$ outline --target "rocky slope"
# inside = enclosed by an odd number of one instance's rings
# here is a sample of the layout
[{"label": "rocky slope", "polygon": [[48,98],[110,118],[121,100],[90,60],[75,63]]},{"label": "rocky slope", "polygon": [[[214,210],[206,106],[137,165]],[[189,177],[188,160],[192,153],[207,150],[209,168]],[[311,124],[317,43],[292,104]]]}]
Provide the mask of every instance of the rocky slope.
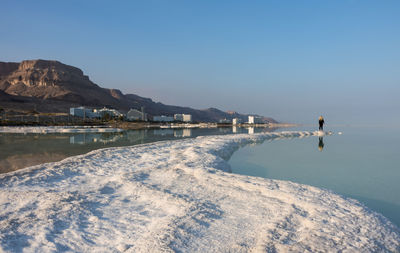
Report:
[{"label": "rocky slope", "polygon": [[[248,116],[232,112],[224,112],[214,108],[202,110],[198,110],[187,107],[182,107],[162,104],[153,101],[149,98],[144,98],[134,94],[124,94],[120,91],[116,89],[109,89],[103,88],[94,83],[78,68],[64,64],[58,61],[38,60],[27,60],[20,63],[6,62],[0,62],[0,106],[6,110],[23,111],[29,111],[36,110],[40,112],[68,112],[69,108],[75,106],[101,107],[105,106],[115,108],[124,112],[132,108],[140,109],[143,105],[147,113],[151,115],[172,115],[176,113],[185,113],[192,114],[195,121],[217,121],[225,118],[230,119],[234,117],[238,117],[244,120]],[[264,118],[266,122],[275,122],[272,118]]]}]

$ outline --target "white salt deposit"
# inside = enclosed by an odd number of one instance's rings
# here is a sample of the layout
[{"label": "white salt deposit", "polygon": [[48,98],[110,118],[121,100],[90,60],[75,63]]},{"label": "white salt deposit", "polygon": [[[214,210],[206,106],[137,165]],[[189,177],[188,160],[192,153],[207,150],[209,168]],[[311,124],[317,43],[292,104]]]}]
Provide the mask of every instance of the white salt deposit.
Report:
[{"label": "white salt deposit", "polygon": [[122,129],[94,126],[48,126],[28,127],[24,126],[20,127],[16,126],[9,126],[5,127],[0,127],[0,133],[20,133],[24,134],[31,133],[38,133],[42,134],[53,133],[83,133],[104,132],[122,132],[123,130]]},{"label": "white salt deposit", "polygon": [[327,132],[320,130],[316,132],[313,133],[316,134],[316,135],[321,137],[326,135],[330,135],[333,133],[331,132]]},{"label": "white salt deposit", "polygon": [[173,251],[186,252],[288,252],[400,252],[400,231],[384,217],[370,210],[354,200],[344,198],[329,191],[295,183],[231,174],[226,160],[235,150],[244,145],[261,142],[267,139],[318,136],[317,132],[283,132],[246,135],[213,136],[162,142],[129,147],[111,148],[94,151],[84,155],[69,158],[60,162],[46,164],[0,176],[0,251],[13,252],[25,251],[32,252],[66,251],[85,252],[169,252]]}]

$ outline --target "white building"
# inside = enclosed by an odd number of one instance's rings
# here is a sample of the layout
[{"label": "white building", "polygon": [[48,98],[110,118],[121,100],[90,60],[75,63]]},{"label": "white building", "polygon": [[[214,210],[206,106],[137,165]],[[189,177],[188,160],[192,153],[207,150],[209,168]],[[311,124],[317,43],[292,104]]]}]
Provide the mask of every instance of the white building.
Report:
[{"label": "white building", "polygon": [[192,115],[188,114],[183,114],[183,122],[192,122]]},{"label": "white building", "polygon": [[233,118],[232,120],[232,124],[235,125],[242,123],[240,122],[242,121],[238,118]]},{"label": "white building", "polygon": [[124,115],[118,111],[117,110],[104,107],[105,108],[99,109],[95,109],[94,112],[99,114],[101,118],[102,117],[106,117],[104,116],[109,115],[111,117],[119,117]]},{"label": "white building", "polygon": [[230,120],[229,120],[225,118],[226,119],[221,119],[220,118],[219,123],[226,124],[231,123]]},{"label": "white building", "polygon": [[83,107],[79,107],[75,108],[70,108],[70,115],[83,118],[99,118],[100,116],[99,114],[95,112],[91,109]]},{"label": "white building", "polygon": [[173,122],[174,120],[174,118],[169,116],[165,116],[164,115],[160,116],[155,116],[153,117],[153,121],[158,122]]},{"label": "white building", "polygon": [[192,121],[192,115],[188,114],[176,114],[175,113],[174,118],[175,121],[190,122]]},{"label": "white building", "polygon": [[127,120],[131,121],[138,120],[147,121],[147,115],[143,110],[141,111],[134,109],[130,109],[127,114]]},{"label": "white building", "polygon": [[248,116],[248,123],[251,124],[259,124],[263,123],[263,121],[261,117],[257,116]]}]

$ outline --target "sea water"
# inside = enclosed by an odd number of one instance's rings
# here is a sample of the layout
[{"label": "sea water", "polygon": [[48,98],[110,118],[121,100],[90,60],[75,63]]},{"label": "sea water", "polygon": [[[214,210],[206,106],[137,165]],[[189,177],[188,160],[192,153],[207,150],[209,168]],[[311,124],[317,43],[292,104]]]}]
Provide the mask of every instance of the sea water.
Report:
[{"label": "sea water", "polygon": [[[315,186],[331,190],[342,195],[359,200],[370,208],[381,213],[400,226],[400,152],[397,146],[400,140],[397,129],[393,128],[353,127],[337,127],[326,130],[332,130],[335,134],[323,138],[313,137],[276,140],[258,145],[243,148],[234,153],[229,162],[234,173],[274,179],[286,180]],[[165,140],[185,138],[192,138],[197,136],[239,133],[254,133],[266,131],[271,131],[275,129],[251,129],[235,128],[193,129],[157,129],[125,131],[121,133],[90,133],[68,134],[0,134],[0,173],[7,172],[47,162],[59,161],[67,157],[86,153],[96,149],[118,146],[127,146]],[[316,130],[309,127],[305,127],[301,130]]]},{"label": "sea water", "polygon": [[338,127],[325,130],[332,130],[335,134],[320,138],[316,136],[300,139],[299,138],[276,140],[258,145],[245,147],[234,153],[229,162],[234,173],[274,179],[287,180],[331,190],[346,197],[354,198],[373,210],[382,213],[400,228],[400,151],[399,147],[400,137],[398,129],[387,127]]},{"label": "sea water", "polygon": [[[0,174],[44,163],[59,161],[68,157],[87,153],[93,150],[110,147],[127,146],[135,145],[159,141],[187,138],[194,138],[198,136],[209,135],[215,135],[248,132],[248,129],[236,128],[198,128],[174,129],[170,128],[162,129],[153,129],[131,130],[120,132],[105,132],[73,133],[0,133]],[[275,129],[265,128],[257,128],[255,132],[268,131],[272,131]]]}]

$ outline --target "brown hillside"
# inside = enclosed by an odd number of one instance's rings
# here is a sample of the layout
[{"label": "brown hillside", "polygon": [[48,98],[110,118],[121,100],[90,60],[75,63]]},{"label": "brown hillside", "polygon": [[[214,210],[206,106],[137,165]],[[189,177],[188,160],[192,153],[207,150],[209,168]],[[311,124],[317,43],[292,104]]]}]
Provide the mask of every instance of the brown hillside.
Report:
[{"label": "brown hillside", "polygon": [[[227,113],[213,108],[202,110],[198,110],[187,107],[183,107],[168,105],[157,103],[148,98],[144,98],[134,94],[123,94],[119,89],[110,89],[102,88],[93,82],[78,68],[64,64],[58,61],[40,60],[27,60],[20,63],[6,62],[0,62],[0,106],[6,109],[28,111],[34,108],[39,111],[46,112],[68,112],[70,107],[76,106],[101,107],[105,106],[114,108],[125,112],[132,108],[139,109],[145,106],[145,111],[151,115],[172,115],[176,113],[183,113],[192,114],[195,121],[217,121],[224,118],[231,119],[235,117],[242,118],[244,121],[248,116],[232,112]],[[273,119],[265,118],[265,122],[275,122]]]}]

